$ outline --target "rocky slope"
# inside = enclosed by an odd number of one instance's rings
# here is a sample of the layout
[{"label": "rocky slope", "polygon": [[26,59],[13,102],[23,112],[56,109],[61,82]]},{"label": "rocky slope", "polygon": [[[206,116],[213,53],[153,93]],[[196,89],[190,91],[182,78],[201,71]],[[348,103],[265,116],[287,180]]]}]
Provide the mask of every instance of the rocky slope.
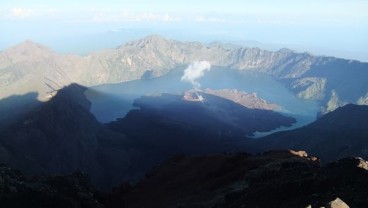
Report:
[{"label": "rocky slope", "polygon": [[27,41],[1,52],[0,53],[0,86],[3,90],[0,93],[0,98],[2,98],[17,94],[19,95],[31,92],[35,92],[39,93],[38,99],[42,100],[46,100],[53,91],[61,88],[77,80],[71,79],[77,75],[74,69],[78,68],[78,63],[81,57],[70,55],[61,55],[42,45],[29,41]]},{"label": "rocky slope", "polygon": [[283,49],[275,52],[267,51],[257,48],[232,47],[230,48],[220,44],[207,45],[195,42],[182,42],[165,39],[155,34],[142,39],[125,44],[117,48],[96,52],[83,57],[72,55],[60,55],[43,46],[28,41],[0,53],[0,77],[2,90],[0,96],[2,98],[15,94],[20,94],[32,91],[39,92],[39,99],[46,99],[49,92],[73,82],[88,86],[101,84],[116,83],[145,78],[148,72],[149,77],[161,76],[176,68],[190,64],[194,61],[203,60],[209,61],[213,66],[225,67],[234,70],[247,70],[267,73],[286,84],[298,96],[305,99],[314,99],[321,100],[323,105],[323,112],[328,112],[346,103],[355,103],[364,101],[368,90],[368,84],[364,78],[368,76],[368,64],[359,62],[328,57],[320,57],[305,53],[296,53],[290,50]]},{"label": "rocky slope", "polygon": [[71,85],[58,91],[56,95],[50,101],[43,103],[38,107],[30,112],[19,120],[0,131],[0,162],[8,164],[10,167],[19,169],[28,174],[53,173],[68,173],[77,170],[81,170],[89,174],[94,183],[101,187],[109,187],[123,180],[125,176],[120,174],[126,170],[135,154],[131,153],[129,149],[129,143],[124,135],[110,131],[103,125],[98,122],[89,111],[90,104],[83,94],[85,88],[77,85]]},{"label": "rocky slope", "polygon": [[248,93],[243,91],[239,91],[235,89],[225,89],[219,90],[205,89],[204,92],[208,94],[214,95],[220,97],[230,100],[243,106],[252,109],[275,110],[276,110],[280,108],[281,107],[276,104],[272,103],[269,103],[263,99],[259,98],[258,98],[256,93]]},{"label": "rocky slope", "polygon": [[177,156],[170,159],[146,175],[145,179],[133,186],[125,184],[116,189],[112,194],[105,199],[106,207],[127,207],[131,208],[146,207],[204,207],[224,207],[228,208],[251,207],[334,207],[346,205],[353,207],[364,207],[368,205],[366,199],[368,168],[367,162],[359,158],[347,158],[321,167],[316,157],[310,157],[303,151],[291,151],[271,151],[261,155],[253,156],[246,154],[189,157]]},{"label": "rocky slope", "polygon": [[67,175],[45,175],[29,178],[25,176],[19,171],[4,166],[0,166],[0,203],[2,208],[20,208],[24,207],[33,208],[48,207],[63,208],[67,207],[74,208],[101,208],[104,206],[96,200],[96,195],[97,191],[91,183],[87,176],[77,172]]},{"label": "rocky slope", "polygon": [[304,149],[309,152],[320,156],[323,162],[332,161],[341,158],[351,156],[359,156],[368,159],[368,141],[367,137],[368,133],[368,106],[362,106],[350,104],[343,107],[339,108],[333,112],[327,114],[316,121],[304,127],[297,129],[283,132],[279,132],[265,137],[255,141],[260,149],[255,148],[254,151],[263,151],[267,149],[289,148]]},{"label": "rocky slope", "polygon": [[39,93],[26,93],[28,94],[20,95],[14,95],[0,100],[0,130],[6,127],[23,118],[23,116],[35,109],[42,104],[41,103],[41,102],[37,100],[38,94]]},{"label": "rocky slope", "polygon": [[345,207],[364,207],[368,205],[366,199],[368,180],[368,163],[360,158],[345,158],[321,167],[315,156],[309,157],[305,151],[271,151],[253,156],[245,153],[218,155],[196,156],[191,157],[182,155],[174,156],[146,174],[145,178],[134,185],[123,184],[112,191],[103,193],[96,190],[91,183],[86,175],[79,172],[63,175],[42,175],[31,177],[27,177],[20,172],[4,166],[0,166],[0,202],[2,207],[7,208],[30,207],[117,208],[150,207],[200,207],[204,208],[261,207],[324,207],[338,208]]}]

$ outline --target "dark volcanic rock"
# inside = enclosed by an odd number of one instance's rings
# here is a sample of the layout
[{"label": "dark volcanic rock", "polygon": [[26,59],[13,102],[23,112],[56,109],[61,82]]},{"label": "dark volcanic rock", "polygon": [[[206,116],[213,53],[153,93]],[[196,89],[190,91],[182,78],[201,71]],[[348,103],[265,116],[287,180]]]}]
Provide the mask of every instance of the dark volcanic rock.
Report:
[{"label": "dark volcanic rock", "polygon": [[253,156],[245,153],[190,157],[182,155],[177,155],[146,174],[146,178],[135,185],[124,184],[116,188],[110,193],[100,193],[92,186],[87,176],[79,172],[65,175],[46,175],[27,177],[18,171],[2,166],[0,168],[0,206],[6,208],[35,207],[43,207],[100,208],[105,207],[110,208],[169,207],[228,208],[251,207],[270,207],[270,202],[275,207],[349,207],[367,207],[368,177],[367,162],[359,158],[346,158],[321,167],[318,160],[313,157],[309,157],[305,151],[270,151],[260,155]]},{"label": "dark volcanic rock", "polygon": [[189,207],[224,207],[228,208],[251,207],[306,207],[310,205],[314,207],[328,206],[329,202],[333,201],[338,197],[352,207],[367,207],[368,203],[366,199],[368,188],[368,171],[358,165],[367,162],[357,158],[349,158],[321,167],[317,161],[310,157],[303,151],[271,151],[261,155],[253,156],[246,154],[189,157],[181,156],[173,157],[147,175],[145,179],[134,186],[124,185],[117,189],[104,200],[107,207],[162,207]]},{"label": "dark volcanic rock", "polygon": [[30,178],[26,178],[21,172],[5,167],[0,167],[0,203],[2,208],[37,208],[44,207],[67,208],[65,207],[74,208],[100,208],[104,207],[96,200],[96,191],[87,176],[77,172],[68,175],[60,176],[41,176]]}]

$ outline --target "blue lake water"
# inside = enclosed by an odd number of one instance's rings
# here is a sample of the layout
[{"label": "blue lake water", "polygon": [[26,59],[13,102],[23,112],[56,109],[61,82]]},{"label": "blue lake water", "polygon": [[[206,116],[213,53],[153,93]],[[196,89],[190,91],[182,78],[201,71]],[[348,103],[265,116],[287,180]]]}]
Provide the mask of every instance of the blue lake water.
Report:
[{"label": "blue lake water", "polygon": [[[251,93],[255,92],[259,98],[265,99],[268,102],[278,104],[281,108],[279,112],[296,118],[297,122],[291,127],[282,127],[272,131],[286,130],[303,126],[314,121],[319,110],[319,105],[316,101],[300,99],[298,98],[280,82],[269,75],[263,73],[237,70],[225,68],[218,68],[214,67],[199,80],[202,89],[208,88],[216,90],[221,89],[235,89]],[[154,79],[138,80],[116,84],[101,85],[90,88],[85,94],[92,104],[91,111],[100,122],[106,123],[124,117],[130,110],[134,109],[133,101],[143,95],[152,95],[164,93],[182,93],[193,88],[191,83],[181,82],[180,79],[183,74],[183,68],[174,70],[166,75]],[[270,133],[255,132],[254,137],[256,138]]]}]

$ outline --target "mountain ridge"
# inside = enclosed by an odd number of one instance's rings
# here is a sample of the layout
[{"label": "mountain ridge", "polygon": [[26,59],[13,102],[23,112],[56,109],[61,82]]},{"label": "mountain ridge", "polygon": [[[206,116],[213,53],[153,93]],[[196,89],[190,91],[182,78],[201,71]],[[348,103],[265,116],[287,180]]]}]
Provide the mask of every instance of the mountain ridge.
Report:
[{"label": "mountain ridge", "polygon": [[[10,167],[20,169],[26,174],[63,173],[67,173],[79,170],[88,173],[94,183],[101,187],[109,187],[117,183],[122,181],[125,176],[115,172],[125,172],[127,168],[130,164],[128,155],[134,157],[134,154],[128,154],[128,142],[123,134],[108,130],[103,124],[99,123],[89,111],[90,103],[83,94],[86,88],[75,84],[73,84],[58,91],[54,97],[48,101],[41,104],[18,120],[0,131],[0,154],[1,162],[5,163]],[[114,171],[111,167],[115,167]]]},{"label": "mountain ridge", "polygon": [[[271,149],[287,148],[304,149],[312,154],[319,155],[322,159],[323,162],[328,162],[345,157],[358,156],[367,159],[368,157],[368,141],[366,135],[368,135],[368,106],[349,104],[339,108],[334,111],[327,114],[318,119],[314,122],[300,128],[288,131],[278,132],[256,140],[255,151],[263,151]],[[256,148],[258,145],[259,149]]]},{"label": "mountain ridge", "polygon": [[[31,90],[39,93],[39,98],[47,99],[47,92],[53,89],[59,89],[63,86],[73,83],[89,86],[124,82],[141,79],[148,71],[151,77],[158,77],[163,76],[175,69],[189,65],[196,61],[206,60],[214,66],[225,67],[230,70],[253,71],[269,74],[277,80],[282,83],[298,97],[304,99],[309,99],[321,101],[322,113],[331,111],[347,103],[364,103],[368,90],[368,85],[363,78],[368,75],[368,63],[322,56],[314,56],[308,53],[296,53],[289,50],[269,51],[257,48],[238,47],[230,48],[220,45],[205,44],[198,42],[183,42],[167,39],[157,35],[153,35],[124,44],[115,48],[98,51],[85,56],[69,55],[62,55],[52,52],[46,53],[45,58],[35,62],[33,55],[22,57],[23,62],[12,64],[8,61],[7,54],[12,48],[0,52],[0,83],[5,90],[0,93],[0,99],[15,94],[23,94]],[[30,48],[38,48],[38,44],[27,42],[22,45],[30,45]],[[359,87],[359,91],[352,95],[348,94]],[[340,83],[344,83],[345,89],[341,87]]]}]

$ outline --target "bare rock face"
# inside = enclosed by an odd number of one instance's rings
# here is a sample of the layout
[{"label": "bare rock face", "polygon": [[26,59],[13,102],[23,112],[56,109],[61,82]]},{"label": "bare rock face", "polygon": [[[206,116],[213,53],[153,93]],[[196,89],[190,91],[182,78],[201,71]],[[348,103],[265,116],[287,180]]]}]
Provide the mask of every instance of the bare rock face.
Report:
[{"label": "bare rock face", "polygon": [[367,94],[363,96],[358,99],[357,104],[362,105],[368,105],[368,92]]},{"label": "bare rock face", "polygon": [[298,92],[297,96],[304,99],[310,99],[321,100],[324,96],[324,91],[326,84],[326,79],[324,78],[310,77],[305,77],[307,78],[298,79],[293,82],[291,87],[293,91],[294,91]]},{"label": "bare rock face", "polygon": [[327,206],[327,208],[349,208],[349,206],[343,201],[339,198],[336,198],[336,199],[330,202],[329,203]]},{"label": "bare rock face", "polygon": [[299,151],[289,150],[290,153],[297,156],[301,157],[308,158],[308,155],[306,151],[300,150]]},{"label": "bare rock face", "polygon": [[326,107],[324,109],[323,107],[322,113],[326,113],[331,112],[337,109],[338,108],[343,106],[347,104],[342,101],[341,100],[339,96],[335,90],[331,91],[331,96],[327,103]]},{"label": "bare rock face", "polygon": [[360,161],[359,162],[357,166],[357,167],[361,168],[365,170],[368,170],[368,162],[364,160],[361,158],[356,158]]}]

